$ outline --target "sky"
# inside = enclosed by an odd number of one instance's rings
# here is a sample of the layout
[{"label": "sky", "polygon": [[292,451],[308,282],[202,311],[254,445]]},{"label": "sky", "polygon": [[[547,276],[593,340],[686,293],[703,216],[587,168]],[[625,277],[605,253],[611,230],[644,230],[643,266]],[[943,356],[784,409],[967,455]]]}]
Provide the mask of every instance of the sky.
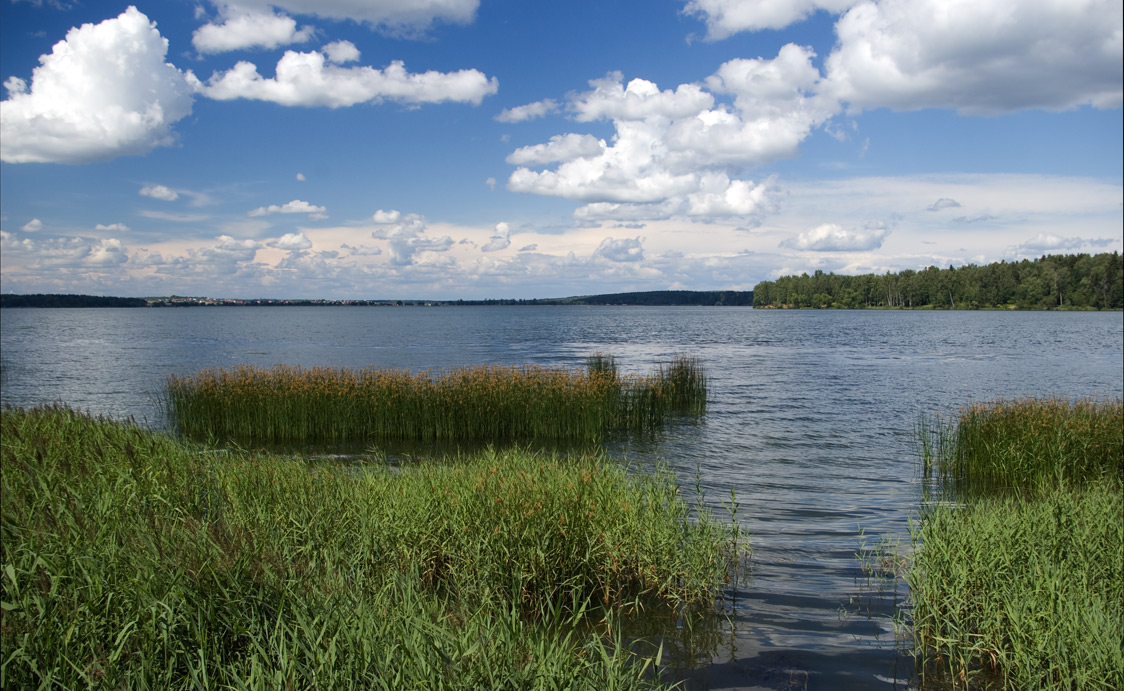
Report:
[{"label": "sky", "polygon": [[100,0],[0,0],[0,288],[3,292],[242,298],[413,299],[542,298],[645,290],[752,290],[756,282],[804,272],[873,273],[1124,250],[1124,61],[1121,0],[569,0],[168,0],[119,3]]}]

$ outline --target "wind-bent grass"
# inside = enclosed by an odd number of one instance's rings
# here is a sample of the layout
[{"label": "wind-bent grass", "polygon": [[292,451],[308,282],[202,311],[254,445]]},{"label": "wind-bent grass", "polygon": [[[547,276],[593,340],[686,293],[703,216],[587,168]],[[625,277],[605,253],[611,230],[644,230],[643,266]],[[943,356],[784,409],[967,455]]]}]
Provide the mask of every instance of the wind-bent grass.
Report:
[{"label": "wind-bent grass", "polygon": [[1121,448],[1124,435],[1120,405],[1029,400],[974,406],[963,411],[957,426],[938,427],[927,447],[926,471],[937,469],[950,496],[967,503],[942,502],[927,511],[913,530],[914,555],[907,576],[913,602],[913,631],[926,675],[960,687],[971,684],[1018,689],[1124,689],[1124,477]]},{"label": "wind-bent grass", "polygon": [[660,426],[671,414],[703,414],[706,402],[706,378],[696,358],[681,357],[654,376],[620,375],[611,356],[593,356],[587,370],[570,371],[558,368],[486,366],[450,370],[439,374],[369,369],[276,367],[266,370],[248,366],[204,371],[188,376],[170,376],[165,389],[166,412],[178,431],[192,438],[231,439],[244,443],[305,444],[399,440],[490,443],[537,440],[598,441],[611,429],[644,430]]},{"label": "wind-bent grass", "polygon": [[2,500],[2,599],[0,687],[7,688],[517,688],[645,688],[653,685],[654,660],[623,641],[617,622],[631,610],[664,608],[681,614],[712,609],[732,559],[730,530],[703,511],[695,520],[669,474],[632,475],[599,456],[564,459],[518,451],[490,452],[448,463],[420,464],[402,468],[313,465],[297,457],[212,451],[129,425],[91,418],[64,408],[2,411]]}]

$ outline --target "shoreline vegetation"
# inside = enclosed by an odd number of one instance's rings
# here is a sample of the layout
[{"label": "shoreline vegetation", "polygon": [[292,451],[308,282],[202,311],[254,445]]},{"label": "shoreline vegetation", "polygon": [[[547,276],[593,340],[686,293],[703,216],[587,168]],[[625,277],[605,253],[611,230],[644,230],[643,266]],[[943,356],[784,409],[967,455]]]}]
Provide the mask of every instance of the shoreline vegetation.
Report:
[{"label": "shoreline vegetation", "polygon": [[773,281],[762,281],[754,287],[754,308],[977,310],[982,309],[1018,310],[1119,310],[1124,308],[1124,265],[1118,252],[1097,254],[1047,255],[1033,261],[1003,262],[944,269],[933,266],[921,271],[906,270],[897,273],[854,275],[838,275],[817,270],[814,275],[786,276]]},{"label": "shoreline vegetation", "polygon": [[549,440],[593,444],[615,431],[642,432],[662,427],[671,416],[699,417],[706,410],[707,376],[698,360],[682,354],[650,375],[622,375],[614,357],[600,354],[589,357],[585,369],[497,366],[456,368],[436,373],[366,369],[276,366],[268,370],[249,366],[206,370],[187,376],[169,376],[163,396],[169,421],[181,435],[199,440],[230,440],[242,444],[300,445],[402,441],[490,444]]},{"label": "shoreline vegetation", "polygon": [[[722,591],[744,548],[736,520],[713,518],[702,498],[689,505],[669,470],[628,470],[599,453],[566,456],[512,449],[392,467],[375,457],[350,465],[254,451],[217,449],[58,406],[28,410],[2,409],[2,608],[0,688],[224,688],[659,689],[665,643],[696,651],[710,626],[717,646]],[[656,639],[630,635],[629,620],[665,621]]]},{"label": "shoreline vegetation", "polygon": [[[699,488],[690,502],[666,466],[643,471],[616,463],[595,443],[613,429],[646,430],[706,412],[706,377],[696,359],[681,355],[652,375],[621,375],[612,356],[597,354],[579,370],[479,366],[438,373],[312,368],[210,370],[168,380],[167,404],[179,436],[56,406],[0,410],[1,551],[0,688],[491,688],[664,689],[669,671],[709,658],[720,643],[725,588],[739,577],[749,547],[731,494],[728,520],[715,518]],[[921,688],[1117,689],[1124,683],[1124,405],[1119,401],[1021,399],[969,405],[953,421],[923,420],[917,429],[923,501],[907,559],[894,558],[911,592],[904,622],[911,632]],[[486,448],[393,463],[371,441],[398,438],[463,440]],[[346,460],[215,445],[234,440],[311,445],[361,440],[370,451]],[[540,451],[503,445],[537,439],[576,441],[596,450]],[[525,419],[553,422],[542,428],[520,426]],[[402,421],[412,417],[430,421],[412,428]],[[449,418],[465,418],[463,430],[449,426]]]},{"label": "shoreline vegetation", "polygon": [[1124,689],[1124,420],[1121,401],[1110,402],[1023,399],[972,405],[962,410],[954,424],[931,421],[921,424],[923,480],[933,483],[932,494],[912,532],[912,555],[906,574],[912,601],[911,623],[923,682],[941,688]]},{"label": "shoreline vegetation", "polygon": [[356,307],[423,306],[739,306],[766,309],[1001,310],[1124,310],[1124,263],[1119,252],[1094,254],[1045,255],[1038,259],[944,268],[931,266],[921,271],[907,270],[887,274],[841,275],[820,271],[759,282],[752,291],[721,290],[713,291],[666,290],[574,296],[561,298],[444,300],[424,299],[304,299],[187,297],[178,295],[155,297],[116,297],[66,294],[0,294],[0,308],[98,307],[291,306],[352,306]]}]

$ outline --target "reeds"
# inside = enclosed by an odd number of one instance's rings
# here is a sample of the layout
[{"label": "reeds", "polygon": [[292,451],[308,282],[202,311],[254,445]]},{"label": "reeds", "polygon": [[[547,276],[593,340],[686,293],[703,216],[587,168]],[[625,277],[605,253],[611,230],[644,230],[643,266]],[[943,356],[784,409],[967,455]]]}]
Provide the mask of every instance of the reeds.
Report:
[{"label": "reeds", "polygon": [[674,414],[700,415],[706,410],[706,378],[697,360],[681,356],[653,376],[620,375],[612,357],[594,355],[587,370],[534,367],[481,366],[434,373],[368,369],[277,367],[266,369],[244,366],[169,377],[164,391],[167,414],[179,432],[191,437],[232,439],[244,443],[304,444],[321,443],[359,443],[381,440],[456,442],[495,442],[541,440],[597,441],[613,429],[645,430],[660,426]]},{"label": "reeds", "polygon": [[971,406],[962,411],[957,424],[930,428],[924,447],[926,473],[936,472],[949,499],[930,507],[913,528],[914,555],[907,575],[913,603],[912,626],[926,679],[958,688],[1077,689],[1124,689],[1124,485],[1121,404],[1024,400]]},{"label": "reeds", "polygon": [[0,688],[430,688],[434,689],[521,688],[627,689],[653,687],[658,650],[627,642],[617,623],[630,611],[668,610],[672,621],[694,610],[712,610],[733,559],[730,530],[697,507],[694,518],[669,473],[631,474],[599,455],[565,459],[513,450],[398,468],[311,463],[298,457],[208,450],[126,424],[91,418],[64,408],[2,411],[2,466]]},{"label": "reeds", "polygon": [[1030,492],[1062,486],[1079,486],[1105,478],[1124,478],[1124,408],[1120,401],[1110,402],[1083,400],[1072,402],[1059,399],[1024,399],[1013,401],[1004,400],[971,405],[961,410],[954,426],[937,421],[923,430],[923,471],[926,476],[938,479],[944,489],[963,495],[1002,492]]}]

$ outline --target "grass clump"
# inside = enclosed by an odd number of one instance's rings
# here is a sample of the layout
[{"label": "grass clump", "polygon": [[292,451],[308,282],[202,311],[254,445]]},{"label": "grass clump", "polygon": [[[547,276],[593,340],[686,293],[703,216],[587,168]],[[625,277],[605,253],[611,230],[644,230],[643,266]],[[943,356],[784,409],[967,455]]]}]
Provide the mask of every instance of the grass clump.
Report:
[{"label": "grass clump", "polygon": [[364,442],[386,440],[486,443],[539,440],[595,442],[612,430],[646,430],[661,426],[669,416],[679,413],[698,415],[706,410],[706,378],[696,358],[680,357],[654,375],[620,375],[613,357],[593,356],[586,370],[534,367],[481,366],[448,370],[439,374],[373,369],[275,367],[267,370],[249,366],[202,371],[190,376],[171,376],[165,386],[165,400],[168,416],[178,431],[190,437],[232,439],[242,443],[300,444]]},{"label": "grass clump", "polygon": [[923,463],[925,476],[935,476],[945,488],[961,495],[1035,491],[1062,486],[1079,486],[1105,478],[1124,478],[1124,406],[1120,401],[1108,402],[1085,400],[1073,402],[1057,399],[1024,399],[974,404],[962,409],[954,426],[942,425],[939,421],[924,433]]},{"label": "grass clump", "polygon": [[0,687],[7,688],[459,688],[652,688],[656,652],[625,641],[616,622],[631,611],[662,608],[681,616],[712,609],[737,545],[729,531],[704,513],[689,521],[689,508],[668,474],[631,475],[599,455],[567,459],[512,450],[399,469],[310,463],[294,456],[209,451],[127,424],[92,418],[64,408],[2,411],[2,466],[2,599]]},{"label": "grass clump", "polygon": [[941,502],[927,510],[913,530],[914,555],[906,577],[911,589],[913,630],[926,675],[957,687],[1037,689],[1124,689],[1124,474],[1121,470],[1121,405],[1029,400],[974,406],[962,411],[958,426],[938,428],[925,469],[939,468],[948,497],[962,502]]}]

